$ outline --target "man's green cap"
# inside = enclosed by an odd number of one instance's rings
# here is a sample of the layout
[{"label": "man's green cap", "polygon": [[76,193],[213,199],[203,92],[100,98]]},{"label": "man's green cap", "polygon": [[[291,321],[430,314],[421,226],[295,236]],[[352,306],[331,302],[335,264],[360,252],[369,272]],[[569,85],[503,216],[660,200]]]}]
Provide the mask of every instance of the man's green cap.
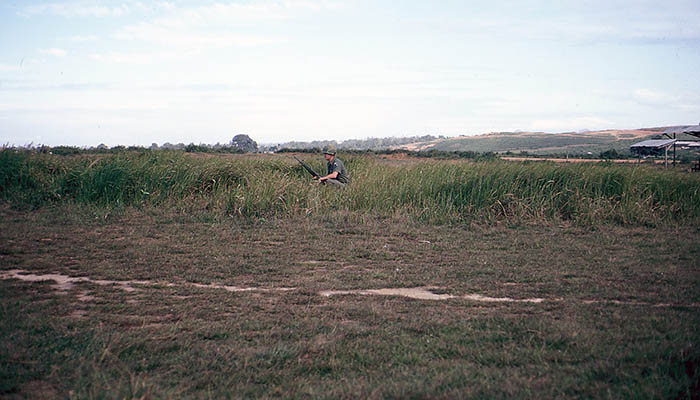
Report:
[{"label": "man's green cap", "polygon": [[336,150],[335,147],[331,146],[327,146],[323,148],[323,153],[325,154],[334,155],[336,154]]}]

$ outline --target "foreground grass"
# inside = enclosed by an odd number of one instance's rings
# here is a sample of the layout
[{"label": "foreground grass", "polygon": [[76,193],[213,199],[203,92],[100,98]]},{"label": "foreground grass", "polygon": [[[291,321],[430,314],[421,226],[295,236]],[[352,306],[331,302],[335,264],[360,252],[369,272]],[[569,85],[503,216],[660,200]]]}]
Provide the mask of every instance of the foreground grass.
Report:
[{"label": "foreground grass", "polygon": [[[687,398],[698,394],[700,321],[699,229],[695,228],[601,226],[593,229],[559,224],[502,226],[434,226],[403,219],[336,211],[320,217],[211,221],[206,213],[196,216],[147,208],[112,214],[104,209],[63,206],[31,212],[1,208],[0,257],[2,268],[105,279],[154,281],[130,293],[115,287],[81,283],[62,295],[45,282],[0,281],[0,396],[39,398],[226,397],[402,398],[467,397],[510,398]],[[475,293],[490,297],[543,298],[543,303],[489,303],[457,298],[443,301],[422,301],[399,297],[355,296],[322,297],[319,290],[368,288],[434,286],[453,295]],[[235,292],[191,286],[188,282],[296,290]]]}]

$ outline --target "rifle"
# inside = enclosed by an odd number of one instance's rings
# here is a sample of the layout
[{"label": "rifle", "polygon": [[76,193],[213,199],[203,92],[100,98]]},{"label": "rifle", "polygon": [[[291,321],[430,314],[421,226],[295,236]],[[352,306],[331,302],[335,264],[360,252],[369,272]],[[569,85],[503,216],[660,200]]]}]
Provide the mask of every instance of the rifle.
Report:
[{"label": "rifle", "polygon": [[308,172],[312,175],[314,179],[317,179],[321,177],[310,167],[302,161],[295,156],[293,156],[304,168]]}]

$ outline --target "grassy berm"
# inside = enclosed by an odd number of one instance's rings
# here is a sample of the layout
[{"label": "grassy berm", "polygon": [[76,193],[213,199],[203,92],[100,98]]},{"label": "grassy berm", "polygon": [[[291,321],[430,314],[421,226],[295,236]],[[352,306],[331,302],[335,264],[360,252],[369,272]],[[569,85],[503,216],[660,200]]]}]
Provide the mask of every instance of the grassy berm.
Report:
[{"label": "grassy berm", "polygon": [[[344,159],[354,179],[345,191],[311,184],[296,161],[282,156],[189,156],[179,153],[55,156],[4,149],[0,157],[0,398],[445,398],[696,398],[700,397],[700,176],[676,171],[631,166],[417,160],[385,160],[364,155]],[[428,299],[410,298],[408,292],[408,288],[419,288]],[[322,170],[321,157],[305,156],[314,169]]]}]

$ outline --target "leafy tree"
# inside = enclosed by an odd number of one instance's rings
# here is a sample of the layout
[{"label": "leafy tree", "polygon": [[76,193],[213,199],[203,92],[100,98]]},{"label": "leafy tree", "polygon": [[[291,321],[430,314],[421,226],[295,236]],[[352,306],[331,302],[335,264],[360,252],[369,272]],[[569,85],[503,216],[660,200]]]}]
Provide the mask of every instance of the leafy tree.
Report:
[{"label": "leafy tree", "polygon": [[234,136],[230,144],[232,148],[240,150],[244,152],[258,152],[258,144],[247,135],[243,134],[238,135]]}]

